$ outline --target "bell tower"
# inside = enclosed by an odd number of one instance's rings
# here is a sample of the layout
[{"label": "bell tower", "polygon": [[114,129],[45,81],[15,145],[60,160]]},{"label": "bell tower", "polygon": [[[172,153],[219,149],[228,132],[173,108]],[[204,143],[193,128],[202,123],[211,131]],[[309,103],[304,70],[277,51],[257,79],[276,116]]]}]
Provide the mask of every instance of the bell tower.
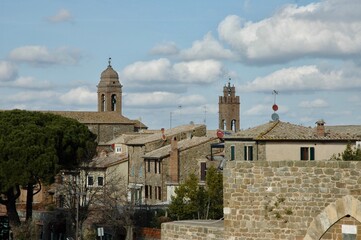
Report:
[{"label": "bell tower", "polygon": [[223,96],[219,96],[219,129],[224,130],[226,130],[236,132],[240,130],[240,101],[239,96],[236,96],[235,89],[235,85],[231,86],[230,81],[232,79],[229,79],[228,84],[223,87]]},{"label": "bell tower", "polygon": [[111,63],[111,59],[109,57],[108,66],[101,74],[100,82],[97,86],[98,90],[98,112],[106,112],[113,111],[122,114],[122,86],[119,81],[119,77],[117,72],[112,68]]}]

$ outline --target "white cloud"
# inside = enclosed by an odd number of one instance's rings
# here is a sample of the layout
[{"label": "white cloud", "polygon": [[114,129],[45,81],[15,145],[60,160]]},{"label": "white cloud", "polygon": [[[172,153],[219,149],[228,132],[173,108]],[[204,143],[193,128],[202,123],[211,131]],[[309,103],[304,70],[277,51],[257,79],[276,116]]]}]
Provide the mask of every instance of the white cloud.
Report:
[{"label": "white cloud", "polygon": [[217,81],[220,77],[224,75],[224,72],[222,63],[214,60],[206,60],[202,61],[181,62],[174,65],[172,71],[174,75],[173,78],[183,83],[209,83]]},{"label": "white cloud", "polygon": [[306,108],[324,108],[329,106],[329,105],[325,100],[321,99],[317,99],[313,100],[309,101],[310,100],[303,101],[299,103],[299,107]]},{"label": "white cloud", "polygon": [[125,78],[124,80],[128,79],[133,81],[133,80],[145,82],[152,81],[164,81],[168,79],[169,79],[171,64],[169,60],[164,58],[159,59],[146,62],[144,61],[139,61],[125,67],[122,72],[122,76]]},{"label": "white cloud", "polygon": [[151,93],[141,93],[127,94],[125,99],[124,100],[125,105],[130,106],[128,107],[141,106],[168,106],[173,103],[173,106],[179,97],[179,95],[177,94],[166,92],[153,92]]},{"label": "white cloud", "polygon": [[28,45],[30,46],[25,46],[17,48],[11,51],[9,55],[9,58],[14,61],[23,62],[28,63],[34,65],[47,65],[56,64],[73,65],[77,64],[81,56],[79,51],[77,50],[64,47],[60,48],[50,51],[47,47],[35,45]]},{"label": "white cloud", "polygon": [[30,89],[47,89],[52,87],[52,83],[48,81],[38,81],[32,77],[20,77],[16,79],[11,86],[14,87]]},{"label": "white cloud", "polygon": [[182,50],[180,53],[180,57],[183,59],[188,60],[192,60],[196,59],[200,60],[213,59],[234,59],[235,55],[228,49],[226,49],[215,39],[214,38],[210,32],[206,34],[202,40],[195,41],[190,49]]},{"label": "white cloud", "polygon": [[355,69],[354,70],[353,74],[349,74],[346,70],[341,69],[337,70],[329,69],[322,69],[314,65],[309,65],[307,66],[293,67],[280,69],[264,77],[259,77],[252,81],[241,87],[242,90],[247,91],[271,91],[275,89],[282,92],[289,91],[304,91],[327,90],[333,90],[356,89],[361,87],[360,71]]},{"label": "white cloud", "polygon": [[246,22],[239,17],[234,15],[228,16],[219,24],[218,31],[221,39],[228,43],[231,47],[238,51],[244,61],[250,63],[271,63],[284,62],[295,59],[309,56],[328,57],[353,57],[356,55],[360,58],[361,46],[361,28],[360,1],[356,0],[346,0],[342,1],[334,0],[329,0],[311,4],[304,6],[288,5],[276,13],[272,17],[256,22]]},{"label": "white cloud", "polygon": [[97,100],[97,93],[95,92],[90,91],[88,88],[84,87],[77,87],[79,88],[72,89],[67,92],[59,97],[60,101],[65,104],[74,105],[83,105],[96,104]]},{"label": "white cloud", "polygon": [[125,105],[129,107],[136,107],[134,106],[143,107],[159,107],[180,106],[184,107],[193,105],[197,105],[206,103],[206,99],[202,96],[198,95],[190,95],[186,96],[178,94],[167,92],[163,92],[157,91],[159,92],[141,93],[133,93],[127,94],[124,100]]},{"label": "white cloud", "polygon": [[164,42],[166,43],[159,44],[154,47],[150,50],[150,53],[153,55],[174,55],[178,53],[179,51],[179,50],[174,42]]},{"label": "white cloud", "polygon": [[73,17],[69,10],[65,9],[60,9],[56,14],[47,18],[48,21],[54,23],[65,22],[69,22],[73,21]]},{"label": "white cloud", "polygon": [[171,84],[178,83],[194,83],[194,84],[214,82],[224,75],[224,71],[222,63],[214,60],[191,61],[187,62],[181,62],[173,64],[167,59],[161,57],[161,59],[144,62],[140,61],[127,66],[122,72],[122,79],[126,82],[134,84],[136,82],[167,82]]},{"label": "white cloud", "polygon": [[0,82],[5,82],[13,80],[17,77],[18,74],[17,69],[15,65],[7,61],[0,61]]},{"label": "white cloud", "polygon": [[43,103],[45,98],[47,100],[44,102],[51,102],[52,99],[57,99],[58,95],[59,94],[53,91],[26,91],[24,92],[19,92],[15,94],[9,96],[7,99],[8,102],[13,102],[22,104],[26,103],[28,106],[31,102],[41,100]]}]

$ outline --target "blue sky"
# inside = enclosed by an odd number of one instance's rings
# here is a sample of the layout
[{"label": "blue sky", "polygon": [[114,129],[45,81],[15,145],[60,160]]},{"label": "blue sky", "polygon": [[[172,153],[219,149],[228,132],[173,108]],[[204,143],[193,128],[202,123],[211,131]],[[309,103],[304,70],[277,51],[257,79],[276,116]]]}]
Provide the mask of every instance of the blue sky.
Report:
[{"label": "blue sky", "polygon": [[292,1],[288,0],[229,0],[225,1],[211,0],[184,1],[77,0],[48,1],[2,0],[0,4],[0,109],[97,111],[96,86],[100,79],[101,72],[107,67],[108,57],[112,57],[112,66],[119,74],[123,90],[123,114],[130,119],[140,119],[151,129],[167,128],[191,122],[206,123],[208,129],[218,129],[218,96],[222,95],[223,86],[231,79],[241,100],[241,128],[247,128],[268,122],[273,112],[272,107],[275,100],[273,89],[279,92],[276,98],[280,120],[312,127],[318,119],[325,119],[326,125],[361,124],[361,0]]}]

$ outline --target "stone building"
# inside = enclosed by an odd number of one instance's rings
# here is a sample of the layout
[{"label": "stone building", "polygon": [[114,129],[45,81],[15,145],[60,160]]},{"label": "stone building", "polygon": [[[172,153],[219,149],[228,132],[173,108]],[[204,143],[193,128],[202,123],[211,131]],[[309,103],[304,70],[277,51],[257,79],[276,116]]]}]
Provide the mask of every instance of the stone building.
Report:
[{"label": "stone building", "polygon": [[219,96],[219,129],[224,130],[230,131],[237,132],[240,130],[240,100],[239,96],[236,96],[235,85],[231,86],[229,81],[228,84],[223,87],[223,96]]},{"label": "stone building", "polygon": [[[345,150],[348,143],[354,146],[361,143],[361,126],[351,126],[345,127],[343,132],[335,130],[340,128],[339,126],[335,127],[332,126],[326,127],[324,121],[317,121],[317,126],[314,128],[302,126],[284,122],[278,120],[273,121],[248,129],[239,132],[235,134],[224,136],[225,148],[225,156],[227,160],[268,161],[291,160],[328,160]],[[349,128],[349,132],[345,131]]]},{"label": "stone building", "polygon": [[201,136],[203,137],[194,137],[178,141],[176,137],[173,137],[170,144],[147,153],[143,155],[145,165],[144,190],[144,202],[147,204],[159,204],[164,203],[169,204],[176,188],[180,183],[184,182],[191,173],[196,174],[199,178],[200,182],[205,182],[206,170],[211,164],[217,162],[209,162],[206,157],[206,156],[210,154],[210,144],[216,141],[216,137]]},{"label": "stone building", "polygon": [[[227,161],[223,170],[224,208],[224,219],[201,221],[190,220],[166,223],[162,223],[162,239],[172,240],[181,239],[192,239],[207,240],[214,239],[237,240],[251,239],[268,240],[284,239],[295,240],[302,240],[361,239],[361,193],[360,189],[361,179],[361,164],[356,161],[342,161],[328,160],[333,153],[341,152],[350,141],[357,148],[359,144],[361,126],[324,126],[324,121],[318,121],[316,128],[307,128],[277,121],[246,130],[233,137],[225,138],[225,157],[231,159],[234,154],[234,161]],[[308,159],[301,159],[305,154],[302,147],[308,148]],[[252,159],[246,158],[252,153]],[[246,147],[253,146],[252,151]],[[232,146],[236,147],[232,154]],[[311,153],[310,147],[314,148]]]},{"label": "stone building", "polygon": [[[143,204],[145,199],[144,197],[146,193],[145,186],[145,179],[146,169],[145,162],[143,157],[148,153],[161,148],[170,144],[172,139],[176,138],[179,142],[185,139],[190,139],[194,137],[199,137],[206,136],[206,126],[199,124],[189,124],[165,130],[163,128],[162,130],[152,134],[145,134],[136,138],[130,140],[126,143],[128,151],[129,167],[129,179],[130,199],[134,202],[138,204]],[[161,184],[156,185],[160,186]]]},{"label": "stone building", "polygon": [[122,115],[122,86],[119,80],[118,74],[112,67],[109,58],[108,66],[101,74],[100,80],[97,86],[98,100],[98,111],[49,111],[49,112],[67,117],[72,118],[88,126],[89,130],[96,134],[98,143],[103,144],[115,138],[124,133],[137,131],[148,128],[138,120],[131,120]]}]

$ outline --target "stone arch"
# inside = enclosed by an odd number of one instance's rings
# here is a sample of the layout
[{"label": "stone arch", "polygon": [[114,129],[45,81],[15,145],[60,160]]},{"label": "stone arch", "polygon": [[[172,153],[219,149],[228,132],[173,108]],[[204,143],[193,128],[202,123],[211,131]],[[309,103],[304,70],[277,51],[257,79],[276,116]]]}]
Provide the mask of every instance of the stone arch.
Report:
[{"label": "stone arch", "polygon": [[315,217],[309,226],[305,235],[304,240],[319,240],[328,229],[340,219],[345,216],[349,215],[356,219],[357,221],[361,222],[361,202],[357,199],[350,195],[347,195],[343,197],[330,204],[319,214]]}]

